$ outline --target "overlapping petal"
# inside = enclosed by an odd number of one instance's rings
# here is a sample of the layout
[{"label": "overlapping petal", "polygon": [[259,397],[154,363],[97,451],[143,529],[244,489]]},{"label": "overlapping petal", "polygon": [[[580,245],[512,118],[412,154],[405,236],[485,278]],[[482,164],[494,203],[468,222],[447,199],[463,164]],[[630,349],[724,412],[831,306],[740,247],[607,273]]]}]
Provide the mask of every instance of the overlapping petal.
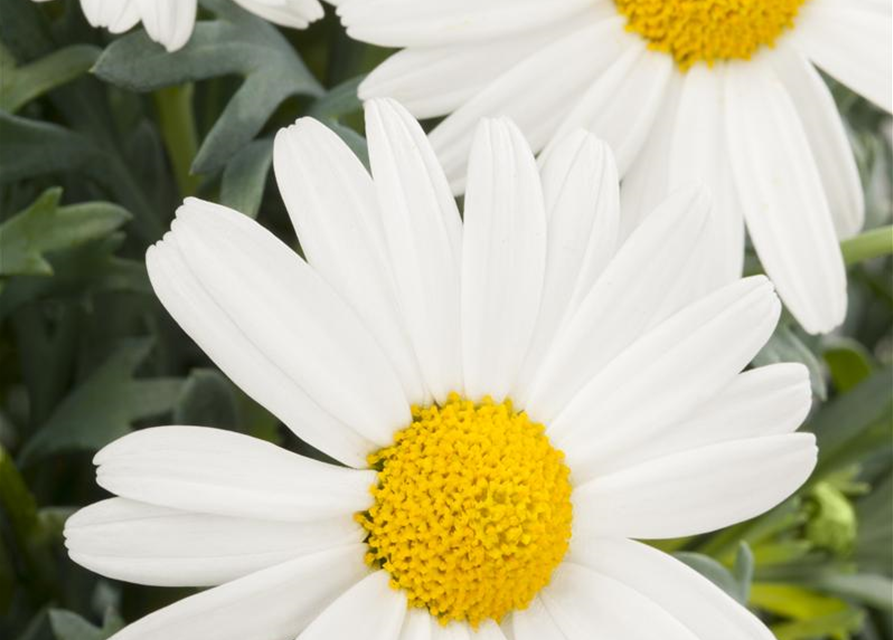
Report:
[{"label": "overlapping petal", "polygon": [[465,394],[476,401],[488,394],[498,401],[506,397],[515,381],[532,336],[539,311],[546,257],[546,223],[543,196],[534,158],[521,133],[509,121],[485,121],[481,124],[470,158],[463,233],[461,320],[464,385]]},{"label": "overlapping petal", "polygon": [[462,235],[459,213],[443,173],[420,126],[398,103],[388,100],[367,102],[366,123],[371,168],[383,222],[386,251],[394,277],[398,302],[426,385],[437,401],[444,401],[450,391],[461,388],[461,343],[459,325],[460,274]]},{"label": "overlapping petal", "polygon": [[330,549],[273,566],[189,597],[159,610],[131,624],[113,636],[114,640],[195,640],[199,638],[214,638],[218,640],[244,640],[248,638],[262,638],[266,640],[292,640],[327,606],[368,573],[362,561],[365,544]]},{"label": "overlapping petal", "polygon": [[364,466],[366,454],[389,443],[394,429],[409,422],[409,405],[400,381],[378,344],[343,300],[296,254],[257,223],[232,210],[191,199],[180,208],[171,232],[146,254],[153,287],[170,313],[227,375],[307,441],[348,465]]},{"label": "overlapping petal", "polygon": [[116,495],[150,504],[202,513],[293,522],[311,522],[337,517],[347,518],[368,506],[370,499],[368,488],[375,479],[374,472],[343,468],[294,454],[268,442],[233,432],[203,427],[170,426],[141,430],[119,439],[103,448],[95,457],[98,484]]},{"label": "overlapping petal", "polygon": [[828,203],[825,197],[820,174],[793,102],[777,79],[767,59],[756,59],[747,63],[730,64],[726,76],[726,129],[733,174],[751,238],[767,273],[773,280],[785,302],[807,331],[818,333],[830,331],[844,320],[847,304],[846,275]]},{"label": "overlapping petal", "polygon": [[[703,576],[668,555],[641,543],[618,539],[586,539],[575,546],[568,560],[604,577],[612,579],[633,590],[683,625],[699,640],[713,640],[720,637],[726,640],[770,640],[774,637],[764,624]],[[588,594],[594,598],[598,594]]]},{"label": "overlapping petal", "polygon": [[370,640],[397,640],[401,630],[407,609],[406,595],[402,592],[389,587],[389,575],[383,571],[377,571],[369,575],[342,594],[330,605],[298,636],[298,640],[328,640],[334,638],[366,638]]},{"label": "overlapping petal", "polygon": [[65,543],[72,560],[95,572],[115,579],[157,586],[214,586],[290,560],[336,547],[359,544],[363,537],[362,529],[348,518],[339,517],[307,522],[293,522],[224,516],[173,509],[120,498],[112,498],[82,509],[65,522]]}]

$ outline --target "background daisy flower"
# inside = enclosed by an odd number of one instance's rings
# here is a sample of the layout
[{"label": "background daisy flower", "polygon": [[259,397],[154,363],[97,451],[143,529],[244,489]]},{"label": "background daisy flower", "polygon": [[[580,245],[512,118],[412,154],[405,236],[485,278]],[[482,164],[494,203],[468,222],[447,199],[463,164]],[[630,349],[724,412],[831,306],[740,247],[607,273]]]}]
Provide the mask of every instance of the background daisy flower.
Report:
[{"label": "background daisy flower", "polygon": [[780,364],[742,372],[776,326],[781,306],[764,276],[742,279],[700,296],[697,276],[709,263],[710,201],[699,189],[677,191],[620,244],[617,172],[607,147],[583,131],[569,136],[544,162],[541,173],[521,133],[506,120],[483,121],[472,148],[463,223],[443,173],[420,126],[394,101],[372,101],[365,109],[372,177],[338,137],[315,120],[303,119],[276,137],[276,177],[308,262],[247,216],[192,198],[179,209],[172,229],[146,256],[153,288],[171,315],[229,377],[306,441],[344,466],[308,459],[247,435],[201,427],[175,426],[139,430],[106,446],[96,456],[98,483],[117,496],[79,511],[66,522],[66,541],[72,560],[109,577],[152,585],[213,587],[147,616],[115,635],[115,639],[372,638],[381,640],[476,637],[493,639],[634,638],[768,640],[773,636],[760,621],[701,575],[652,547],[632,540],[696,535],[754,517],[788,497],[811,473],[817,457],[813,435],[795,432],[809,410],[811,397],[806,371],[801,365]]},{"label": "background daisy flower", "polygon": [[[112,33],[124,33],[141,22],[150,38],[161,44],[170,52],[180,49],[188,42],[196,22],[197,0],[81,0],[81,6],[85,16],[92,26],[106,28]],[[271,22],[284,26],[302,29],[323,16],[323,8],[317,0],[232,0],[243,8]],[[48,0],[34,0],[41,3]]]},{"label": "background daisy flower", "polygon": [[624,184],[621,233],[625,236],[669,193],[692,178],[706,181],[715,195],[719,214],[714,245],[717,281],[735,279],[742,273],[745,221],[755,249],[788,308],[809,333],[826,333],[841,323],[846,313],[846,277],[837,241],[859,232],[863,221],[863,196],[856,165],[833,99],[814,65],[889,112],[893,93],[893,32],[889,0],[710,0],[698,3],[678,0],[464,0],[445,2],[436,0],[339,0],[337,10],[351,37],[382,46],[405,48],[374,70],[358,89],[361,98],[388,96],[398,99],[418,118],[449,116],[431,132],[431,142],[456,192],[464,190],[465,165],[476,122],[483,116],[505,115],[516,121],[534,149],[549,155],[564,136],[583,126],[612,146]]}]

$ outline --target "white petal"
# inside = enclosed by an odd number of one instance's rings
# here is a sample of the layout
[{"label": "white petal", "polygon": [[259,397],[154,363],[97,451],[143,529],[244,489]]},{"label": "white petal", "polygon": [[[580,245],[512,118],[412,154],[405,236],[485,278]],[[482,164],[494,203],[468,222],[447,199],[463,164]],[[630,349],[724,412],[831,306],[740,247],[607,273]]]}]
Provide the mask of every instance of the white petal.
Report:
[{"label": "white petal", "polygon": [[789,433],[797,429],[808,415],[812,401],[812,395],[808,371],[802,364],[781,363],[747,371],[738,375],[730,384],[679,422],[665,428],[645,439],[640,439],[636,445],[615,458],[601,461],[598,471],[602,474],[665,455],[717,443]]},{"label": "white petal", "polygon": [[619,192],[617,172],[610,149],[591,134],[578,130],[556,147],[544,164],[542,170],[543,195],[546,205],[547,227],[547,247],[543,292],[535,332],[512,397],[517,398],[527,397],[531,383],[560,326],[578,308],[614,254],[619,226]]},{"label": "white petal", "polygon": [[486,620],[481,623],[477,629],[472,631],[470,635],[471,640],[506,640],[506,637],[498,625],[492,620]]},{"label": "white petal", "polygon": [[709,188],[714,198],[715,214],[711,230],[712,238],[705,248],[710,252],[710,268],[703,271],[703,285],[706,292],[740,277],[743,267],[745,238],[743,214],[732,175],[725,135],[724,119],[725,89],[723,78],[725,65],[719,64],[711,68],[699,63],[687,71],[681,83],[681,89],[669,151],[667,187],[672,190],[693,182],[701,182]]},{"label": "white petal", "polygon": [[862,187],[853,152],[850,146],[844,126],[833,98],[827,86],[813,66],[787,45],[779,45],[769,59],[785,86],[788,94],[795,106],[818,168],[838,237],[846,238],[856,234],[861,230],[864,219],[864,201]]},{"label": "white petal", "polygon": [[633,640],[698,640],[687,628],[650,600],[634,589],[619,581],[581,566],[565,561],[554,573],[550,584],[541,593],[541,597],[553,618],[568,640],[590,640],[594,638]]},{"label": "white petal", "polygon": [[235,0],[239,5],[266,20],[284,26],[296,28],[305,28],[312,22],[322,18],[324,14],[323,6],[315,0],[283,0],[279,2],[275,2],[256,0]]},{"label": "white petal", "polygon": [[618,536],[647,539],[661,539],[701,534],[744,521],[766,512],[793,494],[809,476],[815,465],[817,452],[813,435],[805,432],[721,443],[665,456],[604,476],[597,476],[574,489],[574,535]]},{"label": "white petal", "polygon": [[438,623],[432,624],[432,631],[431,640],[471,640],[471,630],[469,624],[462,622],[451,622],[447,625],[443,626]]},{"label": "white petal", "polygon": [[303,523],[285,522],[229,517],[176,510],[113,497],[82,509],[68,519],[65,526],[65,543],[72,560],[96,573],[119,580],[158,586],[212,586],[236,579],[258,570],[296,558],[332,548],[360,543],[364,536],[363,530],[346,515],[333,519]]},{"label": "white petal", "polygon": [[410,607],[406,613],[400,635],[398,640],[431,640],[432,636],[432,627],[437,625],[430,613],[425,609],[414,607]]},{"label": "white petal", "polygon": [[681,73],[673,73],[665,93],[664,101],[660,108],[648,137],[640,152],[624,177],[621,192],[621,215],[620,238],[627,238],[665,198],[669,191],[669,157],[672,140],[676,125],[676,117],[683,76]]},{"label": "white petal", "polygon": [[339,595],[367,573],[363,560],[366,544],[330,550],[283,563],[189,597],[143,618],[113,636],[113,640],[191,640],[210,638],[217,640],[291,640],[321,611]]},{"label": "white petal", "polygon": [[576,28],[579,21],[575,18],[512,36],[478,42],[404,49],[394,54],[372,71],[360,85],[358,95],[363,100],[379,97],[390,97],[398,101],[418,119],[444,115],[458,108],[500,75],[525,58],[549,43]]},{"label": "white petal", "polygon": [[774,637],[764,624],[715,585],[692,569],[670,556],[644,544],[622,539],[594,539],[575,541],[569,559],[607,577],[622,583],[638,592],[685,626],[700,640],[773,640]]},{"label": "white petal", "polygon": [[189,198],[178,211],[172,231],[146,255],[151,281],[160,299],[181,326],[238,385],[268,408],[306,441],[347,464],[365,467],[365,456],[377,447],[389,445],[394,431],[410,422],[409,406],[399,381],[377,344],[343,300],[297,255],[256,222],[232,210]]},{"label": "white petal", "polygon": [[353,39],[389,47],[434,46],[450,43],[483,40],[540,27],[588,10],[593,0],[553,0],[546,4],[538,0],[489,0],[485,3],[475,0],[455,0],[445,3],[440,0],[380,0],[376,2],[341,2],[338,13],[349,34]]},{"label": "white petal", "polygon": [[586,91],[573,110],[563,121],[544,151],[547,157],[555,144],[575,129],[584,128],[594,133],[608,143],[615,155],[620,175],[624,175],[645,142],[657,114],[662,104],[667,86],[674,71],[672,59],[666,55],[657,55],[648,50],[644,39],[632,37],[626,48]]},{"label": "white petal", "polygon": [[371,500],[368,489],[375,480],[375,472],[338,467],[294,454],[265,441],[233,432],[202,427],[171,426],[146,429],[134,432],[109,444],[95,455],[98,484],[111,492],[126,498],[157,505],[203,513],[298,522],[315,521],[339,516],[349,518],[356,512],[367,508]]},{"label": "white petal", "polygon": [[541,597],[537,595],[526,609],[511,613],[511,627],[515,640],[566,640],[567,636],[563,633],[542,601]]},{"label": "white petal", "polygon": [[396,590],[389,587],[389,575],[384,571],[377,571],[356,584],[337,599],[298,636],[299,640],[328,640],[336,638],[362,638],[368,640],[398,640],[407,608],[406,596],[402,590]]},{"label": "white petal", "polygon": [[764,55],[742,64],[729,64],[727,76],[727,134],[734,176],[751,237],[767,273],[774,281],[783,300],[804,328],[811,333],[825,333],[843,322],[846,310],[846,278],[842,259],[830,213],[822,188],[820,176],[794,106]]},{"label": "white petal", "polygon": [[887,111],[893,110],[893,21],[891,17],[891,3],[883,0],[879,2],[854,2],[850,0],[812,0],[801,7],[796,26],[789,37],[794,45],[826,72]]},{"label": "white petal", "polygon": [[[521,61],[450,115],[431,132],[430,140],[456,193],[464,188],[465,170],[473,132],[482,117],[505,116],[512,120],[522,131],[535,152],[540,150],[554,133],[563,117],[574,105],[585,88],[627,48],[633,36],[623,30],[623,17],[617,16],[602,20],[585,16],[577,30],[547,46]],[[532,78],[537,78],[536,90],[531,89]]]},{"label": "white petal", "polygon": [[576,393],[612,359],[646,331],[691,300],[689,270],[700,265],[700,248],[709,215],[710,201],[701,190],[692,189],[675,194],[639,228],[607,266],[574,315],[559,332],[534,381],[528,398],[520,397],[519,401],[538,422],[549,423]]},{"label": "white petal", "polygon": [[467,397],[477,400],[488,394],[499,402],[508,394],[527,351],[540,306],[546,251],[546,225],[543,199],[536,162],[520,131],[507,120],[483,120],[478,130],[469,164],[468,188],[465,201],[461,307],[464,386]]},{"label": "white petal", "polygon": [[576,394],[566,407],[549,425],[549,437],[564,451],[575,479],[580,482],[601,474],[631,451],[688,415],[726,386],[751,360],[772,334],[780,313],[780,304],[769,282],[761,275],[730,284],[679,312],[634,343],[603,369]]},{"label": "white petal", "polygon": [[367,103],[365,111],[370,162],[383,218],[386,246],[396,283],[397,296],[424,380],[436,400],[444,402],[449,392],[461,389],[461,354],[459,322],[461,243],[461,225],[459,214],[443,173],[420,126],[402,107],[392,100],[374,100]]},{"label": "white petal", "polygon": [[90,24],[95,27],[106,27],[113,33],[121,33],[130,29],[140,21],[140,10],[137,0],[81,0],[81,6],[84,14]]},{"label": "white petal", "polygon": [[150,38],[163,45],[170,52],[176,51],[184,46],[191,36],[196,18],[196,0],[135,0],[139,5],[143,25]]},{"label": "white petal", "polygon": [[357,158],[336,134],[319,122],[310,118],[301,118],[296,124],[277,133],[274,151],[274,162],[277,182],[307,260],[350,305],[375,337],[399,377],[410,404],[427,403],[428,398],[397,303],[392,274],[385,253],[384,234],[371,177]]}]

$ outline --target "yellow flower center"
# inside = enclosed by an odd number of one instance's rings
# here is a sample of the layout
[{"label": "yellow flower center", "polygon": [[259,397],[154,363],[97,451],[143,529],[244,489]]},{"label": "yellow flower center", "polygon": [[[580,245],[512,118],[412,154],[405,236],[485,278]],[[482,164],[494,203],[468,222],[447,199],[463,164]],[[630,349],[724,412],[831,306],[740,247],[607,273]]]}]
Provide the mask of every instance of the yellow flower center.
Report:
[{"label": "yellow flower center", "polygon": [[748,59],[761,45],[772,46],[784,30],[792,27],[799,8],[807,0],[614,0],[619,12],[627,17],[627,29],[640,35],[650,42],[650,48],[671,54],[682,71],[702,60],[710,65],[719,60]]},{"label": "yellow flower center", "polygon": [[510,611],[524,608],[549,581],[552,572],[565,555],[571,535],[572,510],[569,471],[562,452],[552,447],[542,425],[530,421],[524,412],[515,412],[509,399],[498,404],[486,397],[479,405],[452,393],[444,406],[413,407],[413,422],[396,434],[394,444],[369,456],[370,465],[379,471],[377,484],[370,489],[375,501],[370,510],[356,516],[368,533],[366,562],[389,572],[392,587],[405,591],[411,606],[426,608],[444,625],[451,620],[467,621],[476,628],[485,619],[499,620]]}]

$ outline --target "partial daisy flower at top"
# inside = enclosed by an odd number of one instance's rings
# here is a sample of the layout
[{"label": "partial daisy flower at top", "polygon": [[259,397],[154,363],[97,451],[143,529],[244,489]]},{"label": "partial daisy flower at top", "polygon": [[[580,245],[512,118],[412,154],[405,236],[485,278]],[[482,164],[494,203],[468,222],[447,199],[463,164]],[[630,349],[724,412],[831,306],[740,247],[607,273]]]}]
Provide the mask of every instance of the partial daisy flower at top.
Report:
[{"label": "partial daisy flower at top", "polygon": [[863,224],[863,194],[854,158],[834,100],[814,65],[890,112],[893,41],[890,0],[384,0],[337,0],[338,11],[352,38],[387,47],[403,48],[371,73],[358,90],[363,99],[387,95],[399,100],[419,119],[450,115],[431,132],[430,139],[455,191],[461,192],[474,127],[482,116],[508,116],[517,123],[535,150],[550,155],[565,135],[581,127],[594,132],[614,149],[624,185],[621,232],[625,237],[661,199],[692,178],[705,181],[715,194],[721,224],[716,229],[717,279],[724,282],[741,276],[744,251],[744,222],[764,266],[786,304],[808,332],[823,333],[841,324],[846,312],[846,276],[837,240],[857,233]]},{"label": "partial daisy flower at top", "polygon": [[[170,52],[180,49],[188,42],[196,22],[197,0],[80,0],[84,15],[92,26],[106,28],[113,33],[124,33],[141,22],[150,38],[161,44]],[[323,16],[323,8],[317,0],[232,0],[245,9],[271,22],[284,26],[302,29]],[[34,0],[41,3],[47,0]]]},{"label": "partial daisy flower at top", "polygon": [[318,462],[236,432],[184,425],[143,429],[112,443],[96,454],[98,484],[118,496],[81,510],[66,522],[66,543],[72,560],[108,577],[150,585],[213,587],[142,618],[114,636],[115,640],[293,640],[565,639],[772,640],[767,627],[712,583],[670,556],[635,540],[700,535],[756,516],[790,496],[812,472],[816,458],[814,435],[796,432],[812,401],[806,370],[799,364],[779,364],[742,372],[774,330],[781,304],[763,275],[739,280],[701,297],[695,282],[705,263],[711,204],[702,191],[687,188],[670,196],[620,245],[617,172],[607,146],[582,131],[569,136],[538,169],[521,131],[504,119],[483,121],[474,139],[462,222],[443,172],[419,124],[394,101],[372,101],[365,106],[371,176],[340,139],[318,122],[305,118],[276,136],[275,175],[308,262],[256,222],[228,208],[189,198],[179,210],[171,231],[146,254],[152,286],[168,311],[229,377],[307,442],[346,466]]}]

